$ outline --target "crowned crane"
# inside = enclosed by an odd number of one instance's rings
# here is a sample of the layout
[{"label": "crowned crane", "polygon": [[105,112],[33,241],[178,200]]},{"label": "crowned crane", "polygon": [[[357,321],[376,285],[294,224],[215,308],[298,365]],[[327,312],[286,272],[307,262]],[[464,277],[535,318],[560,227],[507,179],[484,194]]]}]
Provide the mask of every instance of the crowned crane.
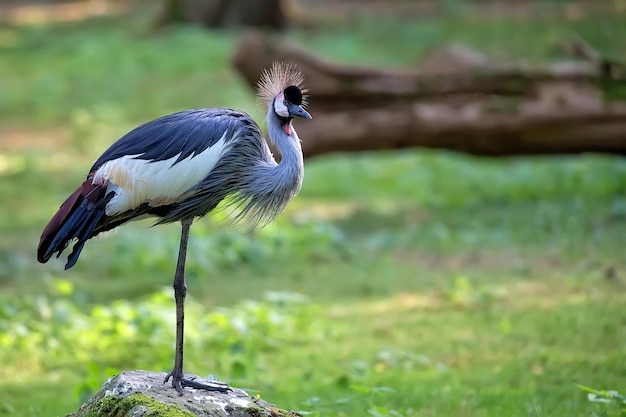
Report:
[{"label": "crowned crane", "polygon": [[258,98],[268,106],[267,121],[268,138],[281,155],[280,162],[276,162],[259,127],[249,115],[241,111],[227,108],[195,109],[168,115],[139,126],[118,140],[95,161],[82,185],[68,197],[44,229],[38,247],[37,260],[45,264],[55,253],[58,258],[71,242],[75,242],[64,269],[70,269],[76,262],[87,240],[101,233],[115,228],[131,220],[149,216],[157,217],[155,225],[181,221],[182,229],[177,263],[173,284],[176,307],[176,338],[174,367],[165,379],[182,396],[184,387],[218,390],[229,389],[224,385],[201,384],[183,375],[184,303],[187,291],[184,273],[189,232],[193,220],[209,213],[222,201],[237,208],[230,218],[237,223],[245,223],[253,227],[264,225],[273,220],[300,190],[303,176],[303,158],[300,140],[292,125],[293,117],[312,118],[305,109],[306,103],[302,86],[303,76],[294,66],[274,62],[271,69],[264,71],[258,83]]}]

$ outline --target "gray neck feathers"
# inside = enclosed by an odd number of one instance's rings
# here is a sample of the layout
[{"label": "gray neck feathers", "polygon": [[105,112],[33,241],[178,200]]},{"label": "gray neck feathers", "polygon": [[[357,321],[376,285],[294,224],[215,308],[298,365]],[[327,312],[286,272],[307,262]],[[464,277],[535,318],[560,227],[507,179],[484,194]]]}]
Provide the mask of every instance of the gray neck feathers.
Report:
[{"label": "gray neck feathers", "polygon": [[267,115],[267,125],[269,140],[276,147],[281,157],[280,163],[276,163],[266,143],[262,139],[263,155],[260,161],[252,166],[249,173],[249,181],[239,195],[238,201],[245,204],[239,205],[242,209],[235,220],[251,226],[264,225],[268,223],[281,213],[289,201],[299,192],[302,182],[304,169],[303,158],[300,140],[292,127],[292,136],[287,135],[283,130],[280,121],[270,105]]},{"label": "gray neck feathers", "polygon": [[297,187],[296,193],[299,191],[302,180],[304,167],[302,150],[300,140],[295,130],[291,127],[292,136],[288,136],[284,131],[281,125],[281,122],[270,106],[267,115],[267,124],[268,134],[270,142],[274,144],[281,156],[281,162],[277,165],[275,174],[277,178],[280,177],[281,182],[274,184],[279,189],[281,184]]}]

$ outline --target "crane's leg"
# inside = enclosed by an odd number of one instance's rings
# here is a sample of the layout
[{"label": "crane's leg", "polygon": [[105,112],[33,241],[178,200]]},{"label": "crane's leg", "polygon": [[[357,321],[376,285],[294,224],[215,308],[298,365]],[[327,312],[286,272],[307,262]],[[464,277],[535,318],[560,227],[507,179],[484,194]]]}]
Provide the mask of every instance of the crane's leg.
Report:
[{"label": "crane's leg", "polygon": [[208,384],[201,383],[192,379],[185,379],[183,372],[184,329],[184,303],[187,292],[187,288],[184,274],[189,233],[193,219],[185,219],[181,221],[182,225],[181,237],[177,265],[173,285],[175,297],[176,309],[176,347],[174,367],[172,371],[165,377],[164,383],[168,382],[171,377],[173,386],[180,395],[183,395],[183,387],[187,386],[193,388],[214,391],[225,391],[229,390],[228,385],[219,382]]}]

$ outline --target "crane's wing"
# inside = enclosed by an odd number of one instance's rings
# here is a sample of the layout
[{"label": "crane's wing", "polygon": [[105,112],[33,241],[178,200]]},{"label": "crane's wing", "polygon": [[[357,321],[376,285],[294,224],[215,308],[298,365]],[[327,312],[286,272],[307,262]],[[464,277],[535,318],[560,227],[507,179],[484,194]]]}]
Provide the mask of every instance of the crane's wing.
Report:
[{"label": "crane's wing", "polygon": [[[176,157],[175,164],[187,158],[201,153],[215,145],[226,132],[236,129],[238,123],[250,124],[252,120],[246,113],[233,109],[215,108],[213,109],[202,109],[188,110],[161,117],[140,126],[126,134],[107,149],[95,162],[90,171],[94,172],[106,162],[128,156],[138,159],[154,162],[166,160]],[[230,139],[227,135],[226,140]]]},{"label": "crane's wing", "polygon": [[116,142],[95,162],[83,184],[64,202],[42,233],[38,249],[38,261],[45,262],[55,254],[59,255],[75,238],[76,242],[66,264],[66,269],[74,265],[86,241],[100,232],[108,230],[143,214],[159,213],[166,206],[176,201],[187,191],[208,175],[224,153],[228,150],[233,139],[239,137],[242,130],[260,132],[257,126],[247,114],[232,109],[201,109],[181,112],[159,118],[134,129]]},{"label": "crane's wing", "polygon": [[145,203],[153,207],[171,204],[180,200],[183,194],[205,178],[221,158],[230,148],[234,139],[241,137],[244,131],[252,129],[261,134],[254,121],[245,113],[230,109],[203,109],[182,112],[160,118],[145,124],[130,132],[115,143],[97,160],[91,170],[94,183],[107,185],[107,194],[112,191],[114,195],[106,207],[106,214],[110,216],[119,214],[132,210]]}]

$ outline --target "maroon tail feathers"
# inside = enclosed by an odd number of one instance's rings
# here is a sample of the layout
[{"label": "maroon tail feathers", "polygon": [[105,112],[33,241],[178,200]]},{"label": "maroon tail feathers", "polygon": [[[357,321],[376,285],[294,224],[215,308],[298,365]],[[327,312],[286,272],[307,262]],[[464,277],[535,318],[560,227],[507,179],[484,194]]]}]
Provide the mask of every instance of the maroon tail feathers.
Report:
[{"label": "maroon tail feathers", "polygon": [[72,240],[77,239],[64,269],[69,269],[75,264],[86,241],[94,235],[93,231],[101,222],[105,216],[105,206],[112,197],[113,193],[105,196],[106,188],[96,184],[92,184],[92,175],[90,174],[86,181],[73,193],[64,202],[45,228],[40,239],[37,254],[38,262],[45,263],[56,253],[58,258]]}]

